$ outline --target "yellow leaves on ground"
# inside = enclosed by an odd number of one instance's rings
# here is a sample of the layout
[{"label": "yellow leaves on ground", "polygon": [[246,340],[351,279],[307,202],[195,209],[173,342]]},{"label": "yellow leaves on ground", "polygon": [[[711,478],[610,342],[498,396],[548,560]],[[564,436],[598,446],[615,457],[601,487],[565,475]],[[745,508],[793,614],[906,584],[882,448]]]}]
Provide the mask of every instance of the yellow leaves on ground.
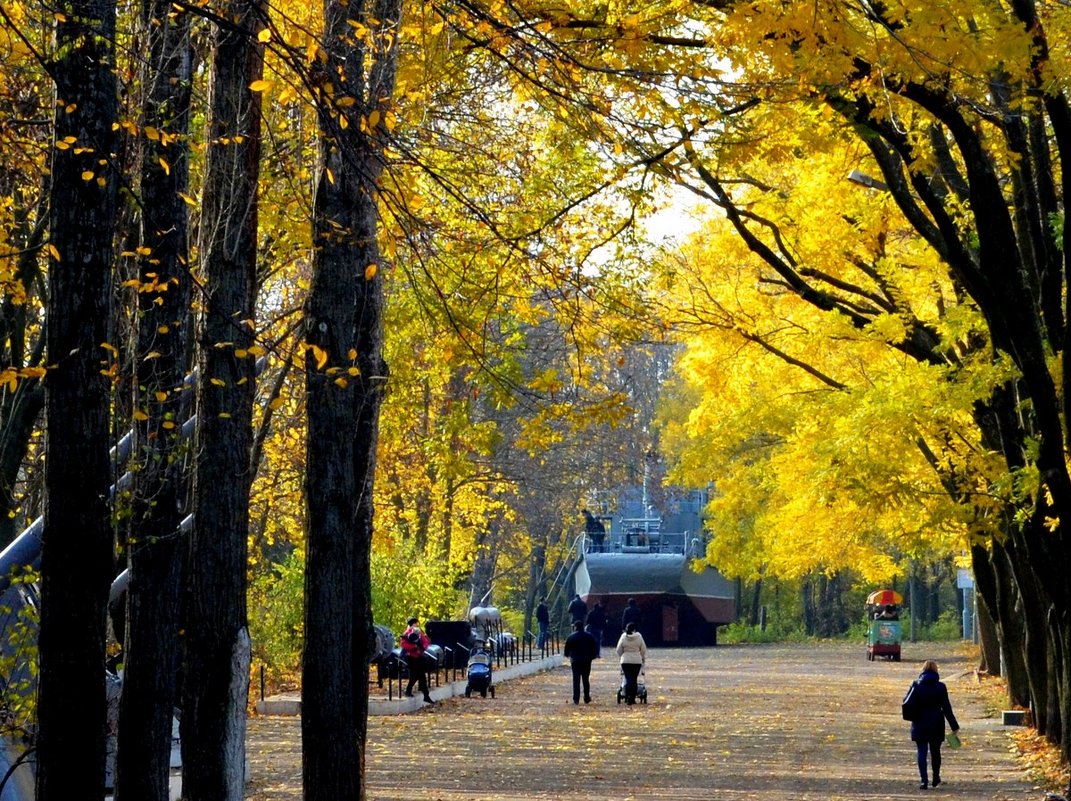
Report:
[{"label": "yellow leaves on ground", "polygon": [[1068,766],[1062,762],[1058,747],[1054,746],[1044,735],[1039,735],[1035,729],[1025,727],[1010,733],[1020,758],[1020,762],[1037,782],[1045,787],[1058,788],[1062,791],[1068,784]]}]

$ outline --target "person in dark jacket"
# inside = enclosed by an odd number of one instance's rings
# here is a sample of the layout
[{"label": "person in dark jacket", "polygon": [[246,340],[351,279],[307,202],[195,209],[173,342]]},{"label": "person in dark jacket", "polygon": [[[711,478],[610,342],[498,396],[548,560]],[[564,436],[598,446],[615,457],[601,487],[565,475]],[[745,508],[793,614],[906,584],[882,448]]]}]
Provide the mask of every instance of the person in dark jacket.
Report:
[{"label": "person in dark jacket", "polygon": [[626,607],[622,613],[621,624],[622,629],[626,629],[629,623],[633,623],[637,629],[639,629],[642,617],[642,612],[634,598],[629,598]]},{"label": "person in dark jacket", "polygon": [[597,645],[596,658],[601,658],[601,646],[603,634],[607,621],[604,609],[598,601],[593,606],[587,617],[587,622],[586,629],[592,636],[595,640]]},{"label": "person in dark jacket", "polygon": [[[922,671],[915,683],[912,698],[914,717],[911,723],[911,739],[916,743],[918,768],[921,780],[920,789],[925,789],[931,784],[935,788],[941,784],[941,745],[945,735],[945,722],[946,718],[953,733],[958,732],[959,726],[954,714],[945,684],[940,681],[937,663],[933,660],[927,660],[923,665]],[[927,769],[927,753],[932,770],[932,783],[928,782]]]},{"label": "person in dark jacket", "polygon": [[573,623],[579,621],[582,625],[587,618],[588,608],[586,604],[581,598],[579,594],[575,594],[568,607],[568,611],[571,617]]},{"label": "person in dark jacket", "polygon": [[582,513],[585,519],[585,531],[591,541],[591,551],[596,552],[603,552],[606,533],[604,524],[599,519],[595,518],[589,510],[583,508]]},{"label": "person in dark jacket", "polygon": [[574,621],[573,626],[574,631],[564,642],[563,655],[571,660],[573,697],[573,704],[579,704],[581,683],[582,684],[585,704],[591,703],[590,684],[590,673],[592,661],[596,658],[597,645],[593,637],[585,631],[583,621]]},{"label": "person in dark jacket", "polygon": [[537,647],[542,650],[547,643],[549,628],[549,611],[546,602],[546,598],[542,597],[538,605],[535,614],[538,627],[538,632]]}]

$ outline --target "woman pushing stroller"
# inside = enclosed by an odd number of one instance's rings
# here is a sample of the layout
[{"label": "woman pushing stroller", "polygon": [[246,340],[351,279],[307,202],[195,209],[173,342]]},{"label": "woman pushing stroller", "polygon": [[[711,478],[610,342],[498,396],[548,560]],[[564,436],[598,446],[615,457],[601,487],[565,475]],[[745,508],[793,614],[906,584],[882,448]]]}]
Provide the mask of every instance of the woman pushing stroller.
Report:
[{"label": "woman pushing stroller", "polygon": [[625,699],[627,704],[631,705],[635,703],[638,690],[638,677],[645,664],[647,649],[643,636],[636,629],[635,622],[628,622],[616,646],[616,651],[620,658],[621,669],[625,676]]}]

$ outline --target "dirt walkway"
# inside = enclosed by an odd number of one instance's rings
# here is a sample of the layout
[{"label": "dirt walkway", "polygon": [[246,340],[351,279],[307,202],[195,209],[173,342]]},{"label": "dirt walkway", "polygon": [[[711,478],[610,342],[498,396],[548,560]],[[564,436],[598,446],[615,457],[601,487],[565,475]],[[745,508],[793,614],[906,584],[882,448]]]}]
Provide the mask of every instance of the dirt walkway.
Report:
[{"label": "dirt walkway", "polygon": [[[866,662],[863,645],[731,646],[693,650],[658,650],[650,654],[648,672],[649,705],[617,705],[618,668],[612,660],[597,661],[593,674],[594,704],[576,707],[571,702],[569,669],[565,668],[500,685],[495,699],[455,698],[416,714],[372,718],[369,722],[368,796],[371,801],[512,801],[516,799],[561,799],[571,801],[772,801],[890,799],[929,797],[975,801],[1040,801],[1044,797],[1017,768],[1006,731],[974,687],[973,664],[957,645],[904,644],[904,663]],[[943,749],[945,783],[937,790],[919,791],[913,746],[899,712],[899,701],[925,658],[938,659],[962,728],[964,749]],[[250,801],[298,801],[301,797],[299,720],[261,717],[249,722]]]}]

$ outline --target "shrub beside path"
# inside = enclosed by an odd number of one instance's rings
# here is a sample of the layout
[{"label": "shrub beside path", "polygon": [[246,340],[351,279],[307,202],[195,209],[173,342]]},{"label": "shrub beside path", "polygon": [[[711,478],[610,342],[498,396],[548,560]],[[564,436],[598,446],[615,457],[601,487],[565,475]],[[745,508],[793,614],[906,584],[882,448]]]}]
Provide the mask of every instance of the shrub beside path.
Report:
[{"label": "shrub beside path", "polygon": [[[367,777],[369,801],[511,801],[523,799],[560,799],[564,801],[786,801],[933,798],[979,801],[1042,801],[1043,795],[1017,765],[1009,732],[977,686],[974,655],[957,643],[904,643],[904,662],[866,662],[862,643],[720,646],[712,649],[652,649],[647,670],[648,705],[617,704],[618,668],[608,647],[592,672],[593,704],[573,706],[568,667],[498,685],[496,698],[454,698],[414,714],[370,717]],[[943,748],[942,787],[919,791],[914,748],[899,709],[901,697],[927,657],[938,660],[962,729],[963,749]],[[249,719],[250,801],[298,801],[301,797],[300,721],[296,718],[256,717]]]}]

